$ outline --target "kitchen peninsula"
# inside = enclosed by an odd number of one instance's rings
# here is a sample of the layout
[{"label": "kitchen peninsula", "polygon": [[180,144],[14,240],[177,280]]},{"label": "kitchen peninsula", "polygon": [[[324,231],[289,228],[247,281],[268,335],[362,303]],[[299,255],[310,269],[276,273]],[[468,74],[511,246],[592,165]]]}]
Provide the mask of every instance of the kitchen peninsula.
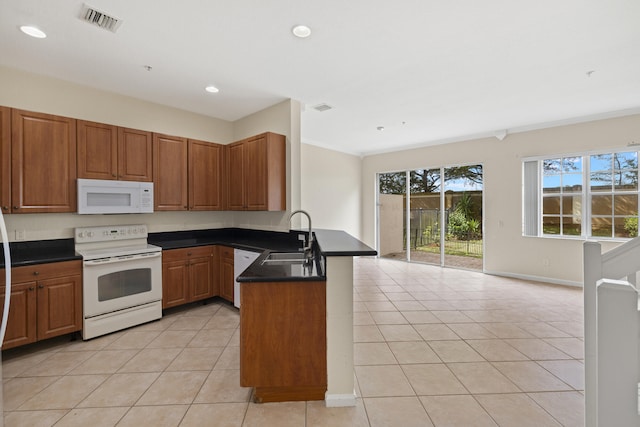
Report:
[{"label": "kitchen peninsula", "polygon": [[[163,252],[200,247],[227,247],[263,253],[238,279],[246,283],[274,282],[281,283],[297,283],[303,286],[310,283],[320,283],[325,287],[326,309],[326,391],[324,397],[327,406],[348,406],[355,405],[353,366],[353,256],[369,256],[376,255],[375,251],[343,231],[325,230],[314,230],[316,245],[316,255],[319,266],[306,277],[301,277],[295,273],[283,274],[281,269],[261,269],[260,264],[269,252],[293,252],[301,248],[299,235],[307,233],[300,231],[278,232],[233,228],[149,233],[148,243],[162,247]],[[13,267],[81,259],[73,250],[73,239],[59,239],[36,242],[11,242]],[[5,266],[0,259],[0,268]]]},{"label": "kitchen peninsula", "polygon": [[[289,292],[297,290],[299,295],[304,295],[295,287],[314,284],[308,288],[318,296],[318,283],[322,283],[326,290],[324,295],[326,299],[325,323],[326,333],[326,390],[324,397],[326,406],[356,406],[353,369],[353,256],[375,256],[377,252],[345,232],[336,230],[314,230],[318,266],[311,274],[303,275],[288,270],[261,266],[268,252],[263,253],[238,279],[241,283],[252,284],[277,284],[280,288],[288,286]],[[292,231],[288,233],[240,229],[219,229],[196,231],[149,234],[149,242],[165,249],[218,244],[257,251],[291,252],[302,248],[298,238],[302,231]],[[258,401],[297,400],[302,398],[317,399],[318,387],[297,388],[264,388],[265,393]],[[318,316],[317,307],[323,301],[316,299],[317,304],[312,304],[312,298],[306,302],[312,309],[312,316]],[[315,397],[309,397],[308,393],[311,388],[311,394],[316,393]],[[312,332],[313,327],[307,324]]]}]

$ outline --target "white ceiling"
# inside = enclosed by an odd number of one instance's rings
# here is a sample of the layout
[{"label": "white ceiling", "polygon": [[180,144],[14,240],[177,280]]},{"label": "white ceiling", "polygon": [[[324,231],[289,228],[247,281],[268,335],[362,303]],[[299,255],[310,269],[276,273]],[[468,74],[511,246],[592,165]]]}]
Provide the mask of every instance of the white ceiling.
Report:
[{"label": "white ceiling", "polygon": [[[542,0],[525,2],[509,0],[233,0],[87,0],[86,4],[123,20],[115,34],[79,20],[83,0],[0,0],[0,64],[46,75],[227,120],[235,120],[286,99],[297,99],[305,106],[302,122],[302,141],[346,152],[365,154],[494,134],[503,129],[514,131],[546,123],[640,111],[640,0]],[[47,33],[47,39],[31,39],[17,29],[24,24],[36,25]],[[307,39],[293,38],[290,29],[297,24],[309,25],[314,33]],[[311,107],[323,102],[334,108],[320,113]],[[221,90],[213,96],[202,89],[211,83]]]}]

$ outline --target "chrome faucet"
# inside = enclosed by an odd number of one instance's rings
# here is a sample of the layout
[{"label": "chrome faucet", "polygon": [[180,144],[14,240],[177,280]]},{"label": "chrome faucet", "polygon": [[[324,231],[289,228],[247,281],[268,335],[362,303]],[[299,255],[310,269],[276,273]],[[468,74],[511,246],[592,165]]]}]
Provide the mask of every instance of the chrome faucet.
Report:
[{"label": "chrome faucet", "polygon": [[307,242],[303,249],[306,261],[309,263],[311,262],[313,257],[312,250],[313,245],[312,222],[309,213],[303,210],[297,210],[290,213],[289,219],[290,230],[291,228],[291,220],[295,213],[300,213],[306,215],[308,222],[309,229],[308,230],[308,235]]}]

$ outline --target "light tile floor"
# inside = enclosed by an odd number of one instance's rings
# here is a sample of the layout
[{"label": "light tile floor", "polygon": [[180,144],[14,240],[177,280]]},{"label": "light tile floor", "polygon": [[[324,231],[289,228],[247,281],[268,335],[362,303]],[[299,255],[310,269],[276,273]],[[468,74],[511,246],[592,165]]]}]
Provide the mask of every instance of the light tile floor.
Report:
[{"label": "light tile floor", "polygon": [[198,304],[171,311],[162,320],[85,342],[62,338],[3,352],[5,426],[17,426],[279,426],[313,427],[368,426],[582,426],[583,403],[582,290],[490,276],[475,272],[370,258],[355,259],[354,323],[357,406],[349,408],[326,408],[323,402],[250,403],[251,389],[239,387],[239,312],[225,303]]}]

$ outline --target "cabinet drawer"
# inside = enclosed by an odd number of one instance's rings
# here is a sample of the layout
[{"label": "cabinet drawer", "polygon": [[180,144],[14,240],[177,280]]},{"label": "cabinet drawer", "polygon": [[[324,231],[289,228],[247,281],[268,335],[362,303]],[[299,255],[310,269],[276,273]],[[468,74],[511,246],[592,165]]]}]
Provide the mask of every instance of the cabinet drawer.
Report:
[{"label": "cabinet drawer", "polygon": [[202,257],[211,256],[213,253],[213,246],[197,246],[199,247],[194,247],[177,249],[165,250],[162,255],[163,261],[168,262],[188,259]]},{"label": "cabinet drawer", "polygon": [[[38,280],[64,276],[81,274],[82,268],[82,263],[79,259],[73,261],[69,261],[41,264],[17,267],[12,268],[12,282],[17,283],[26,282],[32,280]],[[4,269],[0,269],[1,274],[0,277],[0,285],[4,285],[5,283]]]},{"label": "cabinet drawer", "polygon": [[234,248],[229,247],[225,246],[220,246],[219,249],[221,258],[225,258],[233,260],[234,256]]}]

